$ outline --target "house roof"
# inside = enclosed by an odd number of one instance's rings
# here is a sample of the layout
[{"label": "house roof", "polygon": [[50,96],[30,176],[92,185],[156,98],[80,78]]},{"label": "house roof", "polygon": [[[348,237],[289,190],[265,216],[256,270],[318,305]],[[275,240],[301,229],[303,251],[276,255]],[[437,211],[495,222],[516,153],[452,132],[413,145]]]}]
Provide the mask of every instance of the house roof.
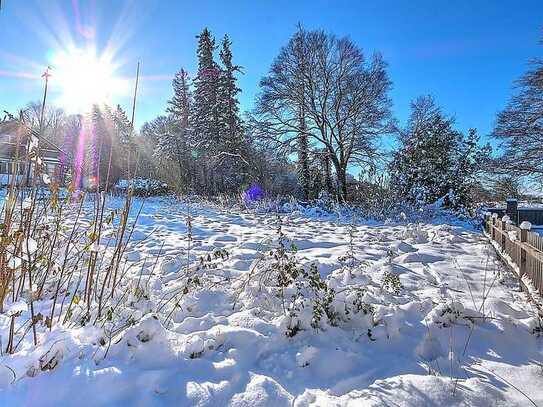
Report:
[{"label": "house roof", "polygon": [[[40,138],[39,133],[17,120],[5,120],[0,122],[0,137],[9,135],[12,136],[20,136],[16,138],[20,141],[20,146],[23,145],[26,150],[26,148],[28,137],[31,133],[35,137]],[[53,143],[45,138],[41,138],[42,142],[42,157],[45,162],[56,164],[59,164],[59,154],[63,151]],[[12,159],[15,157],[17,149],[17,140],[3,141],[0,140],[0,158],[5,159]]]},{"label": "house roof", "polygon": [[[30,134],[40,139],[39,133],[35,130],[31,129],[19,121],[17,120],[5,120],[0,122],[0,136],[5,135],[13,135],[22,134],[23,137],[26,137]],[[60,148],[50,141],[43,137],[41,140],[47,148],[52,149],[58,152],[63,152]]]}]

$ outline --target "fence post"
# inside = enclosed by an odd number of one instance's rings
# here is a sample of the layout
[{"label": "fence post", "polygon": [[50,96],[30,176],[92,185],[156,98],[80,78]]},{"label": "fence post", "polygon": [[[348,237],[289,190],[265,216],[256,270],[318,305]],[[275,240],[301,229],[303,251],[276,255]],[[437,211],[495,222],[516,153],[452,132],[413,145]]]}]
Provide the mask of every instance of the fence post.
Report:
[{"label": "fence post", "polygon": [[492,215],[492,221],[491,232],[492,240],[496,241],[495,236],[495,229],[497,216]]},{"label": "fence post", "polygon": [[521,229],[520,233],[520,237],[521,245],[520,244],[521,251],[520,268],[519,266],[520,272],[520,278],[521,280],[523,276],[526,272],[526,257],[527,255],[525,247],[523,243],[527,242],[527,236],[528,230],[524,229]]},{"label": "fence post", "polygon": [[527,251],[525,247],[527,240],[528,232],[531,228],[531,224],[525,221],[520,224],[520,242],[521,255],[519,269],[520,274],[519,277],[519,284],[522,291],[524,285],[521,280],[526,273],[527,267]]},{"label": "fence post", "polygon": [[503,217],[501,221],[501,228],[502,232],[501,237],[501,245],[502,253],[505,252],[506,239],[507,223],[508,219],[507,215]]}]

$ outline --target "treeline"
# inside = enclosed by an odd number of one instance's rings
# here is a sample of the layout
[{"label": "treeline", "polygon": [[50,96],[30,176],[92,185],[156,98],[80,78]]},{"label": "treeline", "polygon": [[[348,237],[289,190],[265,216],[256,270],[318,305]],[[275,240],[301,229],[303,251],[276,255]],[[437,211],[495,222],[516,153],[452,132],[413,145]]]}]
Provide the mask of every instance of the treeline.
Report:
[{"label": "treeline", "polygon": [[[386,63],[380,54],[368,55],[348,38],[340,38],[319,30],[309,31],[300,27],[274,60],[267,74],[262,78],[254,109],[242,116],[240,111],[238,77],[244,70],[234,62],[231,40],[225,35],[218,45],[210,30],[204,29],[197,37],[197,71],[192,78],[182,67],[173,80],[173,95],[162,114],[142,127],[139,133],[133,131],[122,108],[95,107],[88,117],[64,118],[64,127],[58,126],[59,110],[47,113],[46,134],[64,148],[73,167],[73,180],[77,187],[86,187],[89,179],[102,188],[112,185],[120,179],[134,176],[157,179],[167,183],[175,192],[208,195],[237,194],[256,184],[270,195],[293,195],[305,201],[325,197],[341,202],[353,201],[370,206],[384,206],[404,202],[416,205],[438,202],[455,207],[469,207],[472,203],[521,195],[522,177],[541,177],[543,152],[543,64],[536,61],[532,69],[519,81],[517,92],[508,106],[499,116],[493,135],[502,142],[499,157],[492,156],[490,146],[482,145],[475,128],[464,134],[456,129],[454,118],[443,111],[430,95],[413,99],[410,116],[405,126],[399,126],[393,117],[390,91],[392,86]],[[395,136],[395,151],[387,154],[380,144],[385,136]],[[32,105],[26,112],[28,121],[35,124],[39,106]]]}]

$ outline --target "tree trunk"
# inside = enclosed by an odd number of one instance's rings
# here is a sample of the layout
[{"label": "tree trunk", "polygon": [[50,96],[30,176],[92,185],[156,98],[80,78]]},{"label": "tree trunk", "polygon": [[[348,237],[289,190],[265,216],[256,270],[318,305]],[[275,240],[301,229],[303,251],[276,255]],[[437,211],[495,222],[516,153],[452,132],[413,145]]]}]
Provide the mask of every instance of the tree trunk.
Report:
[{"label": "tree trunk", "polygon": [[305,201],[309,201],[310,189],[310,174],[308,161],[309,157],[308,140],[306,135],[302,133],[299,135],[298,146],[298,175],[301,186],[302,187],[303,197]]},{"label": "tree trunk", "polygon": [[338,201],[341,203],[347,203],[347,164],[340,161],[335,155],[331,154],[330,158],[335,169],[337,178],[337,189]]},{"label": "tree trunk", "polygon": [[347,184],[346,169],[344,168],[339,168],[338,170],[337,168],[338,188],[338,196],[339,202],[344,203],[348,202],[347,201]]},{"label": "tree trunk", "polygon": [[324,174],[326,190],[329,194],[331,194],[335,195],[334,191],[333,190],[332,178],[330,164],[330,160],[328,150],[327,152],[325,149],[323,158]]}]

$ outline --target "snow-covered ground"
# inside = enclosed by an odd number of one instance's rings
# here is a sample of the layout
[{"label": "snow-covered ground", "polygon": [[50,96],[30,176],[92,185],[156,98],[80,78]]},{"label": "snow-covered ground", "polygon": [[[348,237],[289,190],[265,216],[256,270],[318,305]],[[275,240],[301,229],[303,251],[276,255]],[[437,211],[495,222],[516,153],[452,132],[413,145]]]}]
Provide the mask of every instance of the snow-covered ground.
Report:
[{"label": "snow-covered ground", "polygon": [[[330,306],[338,312],[335,322],[323,317],[316,328],[312,327],[309,307],[299,307],[296,318],[283,310],[285,300],[266,286],[270,251],[278,246],[276,215],[222,210],[206,206],[191,207],[193,243],[187,253],[186,206],[176,202],[151,199],[146,202],[126,256],[132,278],[145,282],[145,295],[135,298],[123,312],[131,313],[135,324],[109,336],[98,326],[54,327],[50,333],[41,332],[36,350],[28,340],[14,355],[0,355],[0,406],[116,405],[237,406],[354,406],[543,405],[542,339],[535,334],[540,324],[532,305],[526,301],[514,278],[502,266],[482,234],[460,223],[396,224],[358,224],[354,227],[338,217],[311,217],[297,211],[281,217],[282,229],[292,253],[307,268],[313,263],[334,296]],[[152,312],[168,297],[179,292],[181,281],[186,281],[186,262],[198,262],[201,255],[206,266],[195,272],[208,277],[205,284],[191,286],[170,317],[157,319]],[[40,359],[47,360],[54,353],[56,365],[46,372],[34,368]],[[0,314],[0,333],[4,339],[9,326],[9,318]],[[294,336],[285,335],[291,326],[298,327]],[[293,288],[284,290],[286,299],[295,292]],[[221,259],[221,248],[230,255]],[[209,262],[206,256],[218,252]],[[49,299],[41,305],[47,310]]]}]

